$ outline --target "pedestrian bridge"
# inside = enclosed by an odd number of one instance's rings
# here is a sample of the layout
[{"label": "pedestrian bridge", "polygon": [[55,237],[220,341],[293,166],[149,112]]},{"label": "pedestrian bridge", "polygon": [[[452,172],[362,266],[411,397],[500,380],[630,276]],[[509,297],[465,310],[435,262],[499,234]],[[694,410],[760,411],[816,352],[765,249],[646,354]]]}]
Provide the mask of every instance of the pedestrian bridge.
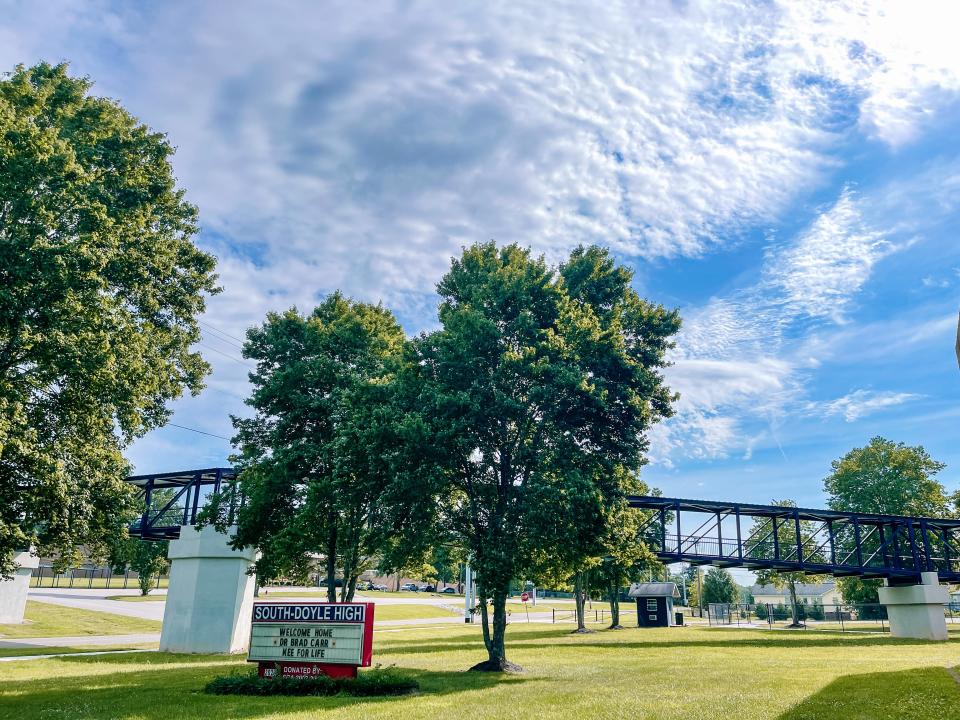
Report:
[{"label": "pedestrian bridge", "polygon": [[921,573],[937,573],[942,582],[960,583],[960,520],[856,513],[765,505],[692,500],[651,496],[631,496],[628,501],[631,507],[650,512],[643,525],[642,534],[647,545],[665,562],[685,562],[718,566],[887,579],[889,585],[913,585],[921,582]]}]

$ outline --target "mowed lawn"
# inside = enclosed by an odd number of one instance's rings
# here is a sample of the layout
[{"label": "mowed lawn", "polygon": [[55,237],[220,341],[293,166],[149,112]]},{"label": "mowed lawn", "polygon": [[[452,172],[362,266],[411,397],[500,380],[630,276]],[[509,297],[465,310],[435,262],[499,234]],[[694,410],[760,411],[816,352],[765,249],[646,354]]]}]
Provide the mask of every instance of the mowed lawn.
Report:
[{"label": "mowed lawn", "polygon": [[[462,611],[455,611],[442,607],[424,604],[393,605],[381,604],[376,604],[375,617],[376,621],[439,618],[455,616],[462,616]],[[165,595],[143,597],[139,596],[112,596],[107,599],[123,602],[165,601]],[[283,595],[278,593],[270,596],[288,598],[297,596]],[[257,598],[257,601],[264,601],[264,598]]]},{"label": "mowed lawn", "polygon": [[24,624],[0,624],[0,640],[37,637],[53,637],[95,635],[107,635],[160,632],[161,623],[157,621],[86,610],[33,601],[27,601]]},{"label": "mowed lawn", "polygon": [[503,676],[464,672],[484,655],[478,628],[457,626],[425,629],[389,629],[375,634],[375,663],[395,665],[421,682],[421,694],[399,698],[269,698],[209,696],[197,691],[213,676],[248,670],[242,658],[210,656],[176,656],[154,653],[12,662],[0,666],[0,718],[107,718],[147,720],[254,718],[293,720],[312,718],[376,719],[457,717],[511,719],[530,713],[543,718],[585,717],[591,720],[637,718],[692,720],[711,718],[750,718],[875,720],[879,718],[960,718],[960,687],[945,667],[960,663],[960,641],[939,644],[870,635],[690,628],[608,631],[572,636],[568,627],[517,624],[508,630],[509,657],[527,669],[521,676]]}]

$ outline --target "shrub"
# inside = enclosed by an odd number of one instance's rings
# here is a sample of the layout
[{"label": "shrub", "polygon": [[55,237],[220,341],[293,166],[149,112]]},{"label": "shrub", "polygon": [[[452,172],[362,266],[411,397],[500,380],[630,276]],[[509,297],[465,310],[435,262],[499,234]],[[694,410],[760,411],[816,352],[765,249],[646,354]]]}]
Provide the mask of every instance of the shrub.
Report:
[{"label": "shrub", "polygon": [[324,675],[309,677],[284,677],[279,674],[269,678],[261,678],[255,672],[216,677],[205,686],[204,693],[220,695],[251,695],[266,696],[279,695],[302,696],[330,696],[342,693],[359,697],[407,695],[419,690],[419,683],[390,669],[376,669],[360,673],[357,678],[331,678]]},{"label": "shrub", "polygon": [[767,620],[768,616],[768,610],[766,604],[759,604],[755,606],[755,614],[758,620]]}]

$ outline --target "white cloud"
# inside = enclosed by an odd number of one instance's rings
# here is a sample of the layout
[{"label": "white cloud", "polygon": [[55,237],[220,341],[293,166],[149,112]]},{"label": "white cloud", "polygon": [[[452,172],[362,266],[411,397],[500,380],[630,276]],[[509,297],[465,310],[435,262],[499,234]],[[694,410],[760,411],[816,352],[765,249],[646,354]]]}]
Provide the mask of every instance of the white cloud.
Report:
[{"label": "white cloud", "polygon": [[766,280],[782,292],[785,312],[792,315],[805,315],[809,317],[826,317],[840,322],[849,300],[857,294],[870,275],[874,264],[897,248],[885,238],[884,233],[866,226],[852,191],[844,190],[837,202],[827,211],[819,215],[813,225],[790,246],[773,252],[767,263]]},{"label": "white cloud", "polygon": [[809,414],[823,417],[842,416],[846,422],[850,423],[886,408],[900,405],[920,397],[920,395],[910,393],[880,392],[859,389],[835,400],[809,404],[807,410]]},{"label": "white cloud", "polygon": [[[639,5],[625,2],[588,5],[505,2],[443,8],[417,3],[202,3],[126,4],[65,2],[29,3],[6,8],[0,24],[0,67],[67,58],[96,81],[96,91],[115,97],[177,144],[176,172],[201,212],[204,244],[219,255],[225,292],[211,301],[208,322],[238,337],[269,308],[306,307],[337,287],[362,299],[386,301],[413,331],[433,323],[432,287],[461,245],[490,238],[528,244],[554,258],[578,242],[603,242],[627,257],[652,259],[699,255],[742,242],[745,232],[776,219],[841,165],[839,150],[858,134],[900,147],[957,94],[960,51],[942,3],[885,6],[875,2],[662,2]],[[685,411],[716,441],[704,443],[713,453],[728,445],[743,420],[720,417],[726,407],[762,402],[773,418],[807,363],[784,350],[784,330],[802,317],[838,319],[889,246],[859,219],[856,197],[849,193],[796,243],[774,252],[764,286],[714,301],[688,319],[674,375],[692,401]],[[244,366],[214,353],[216,410],[237,410],[227,395],[243,395]],[[719,368],[683,362],[715,360],[746,383],[731,380],[697,401],[697,372],[715,380]]]},{"label": "white cloud", "polygon": [[[824,322],[841,323],[848,306],[870,277],[874,265],[886,255],[902,247],[886,240],[884,234],[871,228],[863,218],[856,196],[845,189],[833,205],[823,210],[794,240],[769,248],[758,282],[724,297],[712,299],[704,308],[688,311],[674,357],[676,364],[665,373],[670,386],[681,393],[676,415],[651,435],[654,459],[661,462],[670,457],[719,458],[741,451],[751,457],[755,447],[764,437],[778,446],[777,427],[791,410],[803,410],[804,378],[818,366],[825,350],[813,340],[797,339],[797,329],[814,327]],[[848,412],[864,414],[890,400],[887,396],[851,398]]]}]

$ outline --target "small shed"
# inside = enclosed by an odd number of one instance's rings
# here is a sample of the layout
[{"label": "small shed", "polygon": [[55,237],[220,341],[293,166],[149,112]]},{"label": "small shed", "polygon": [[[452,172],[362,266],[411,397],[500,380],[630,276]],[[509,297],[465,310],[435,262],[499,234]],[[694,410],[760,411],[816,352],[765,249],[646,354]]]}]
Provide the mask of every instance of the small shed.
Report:
[{"label": "small shed", "polygon": [[666,627],[674,625],[674,598],[679,598],[679,592],[675,583],[665,582],[650,582],[646,583],[634,583],[630,585],[629,596],[637,599],[637,619],[639,627]]}]

